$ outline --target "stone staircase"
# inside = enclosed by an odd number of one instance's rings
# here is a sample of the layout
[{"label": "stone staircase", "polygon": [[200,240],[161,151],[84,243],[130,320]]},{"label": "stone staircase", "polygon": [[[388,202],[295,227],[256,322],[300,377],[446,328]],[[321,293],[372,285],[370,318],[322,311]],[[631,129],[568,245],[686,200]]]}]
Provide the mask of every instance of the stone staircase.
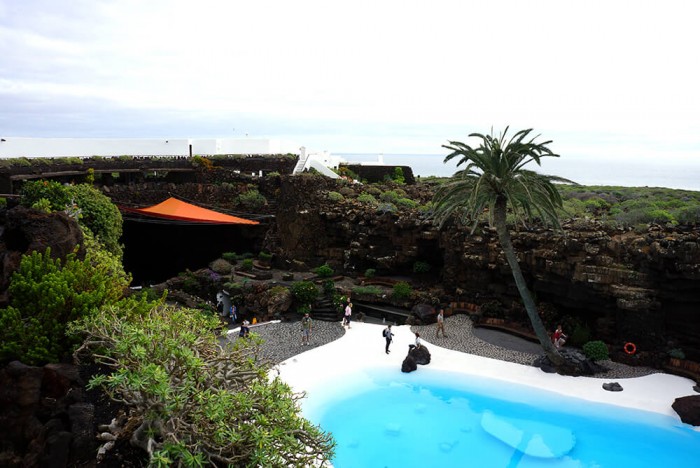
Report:
[{"label": "stone staircase", "polygon": [[342,320],[342,312],[334,306],[331,298],[325,296],[316,300],[312,305],[310,315],[312,319],[317,320],[331,322],[338,322]]}]

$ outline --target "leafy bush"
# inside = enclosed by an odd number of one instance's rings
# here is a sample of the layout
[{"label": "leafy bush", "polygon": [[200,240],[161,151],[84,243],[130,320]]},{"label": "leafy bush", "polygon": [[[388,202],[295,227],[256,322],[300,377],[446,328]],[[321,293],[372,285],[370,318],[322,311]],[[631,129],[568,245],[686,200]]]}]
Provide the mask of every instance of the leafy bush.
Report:
[{"label": "leafy bush", "polygon": [[416,261],[413,266],[413,272],[418,274],[425,273],[429,272],[431,270],[431,266],[429,263],[422,261]]},{"label": "leafy bush", "polygon": [[399,184],[404,184],[405,182],[405,178],[402,167],[395,167],[393,173],[392,177],[393,181]]},{"label": "leafy bush", "polygon": [[328,278],[332,276],[334,272],[332,268],[327,264],[325,264],[318,267],[313,270],[315,274],[322,278]]},{"label": "leafy bush", "polygon": [[194,310],[158,306],[134,320],[129,320],[121,310],[109,307],[75,329],[86,336],[84,356],[92,351],[98,363],[109,368],[111,373],[94,376],[89,383],[88,388],[103,388],[109,396],[127,407],[131,422],[135,423],[132,440],[149,458],[149,466],[319,466],[332,457],[334,446],[332,436],[301,417],[298,401],[301,395],[296,394],[278,377],[270,377],[270,366],[259,360],[261,341],[253,333],[249,339],[237,340],[222,352],[217,331],[220,325],[217,317]]},{"label": "leafy bush", "polygon": [[24,183],[20,191],[20,203],[24,206],[31,207],[36,203],[43,199],[49,201],[51,211],[63,211],[71,202],[70,197],[66,190],[65,186],[55,181],[39,180],[41,181],[29,181]]},{"label": "leafy bush", "polygon": [[85,240],[87,252],[83,260],[78,259],[75,254],[71,254],[63,261],[51,258],[50,248],[43,253],[33,252],[22,257],[19,268],[12,276],[9,288],[10,305],[0,311],[0,360],[5,361],[16,359],[30,365],[42,365],[49,362],[60,362],[78,342],[66,337],[66,328],[71,322],[93,314],[102,307],[115,304],[121,299],[130,281],[129,277],[124,271],[118,258],[106,251],[99,249],[96,242],[88,236]]},{"label": "leafy bush", "polygon": [[108,251],[120,257],[122,253],[122,248],[119,242],[122,234],[123,219],[117,206],[112,203],[110,199],[95,188],[87,184],[66,186],[67,194],[80,210],[79,222],[87,227],[105,247]]},{"label": "leafy bush", "polygon": [[686,357],[685,353],[679,348],[675,348],[668,351],[668,355],[670,358],[679,359],[685,359]]},{"label": "leafy bush", "polygon": [[361,193],[357,198],[358,201],[365,204],[376,205],[378,204],[377,200],[372,194],[368,193]]},{"label": "leafy bush", "polygon": [[269,262],[272,258],[272,254],[262,251],[258,253],[258,259],[262,261]]},{"label": "leafy bush", "polygon": [[314,283],[309,281],[300,281],[292,284],[291,290],[293,295],[296,300],[302,304],[310,304],[314,302],[318,297],[319,293],[318,289]]},{"label": "leafy bush", "polygon": [[214,166],[212,161],[204,157],[198,155],[192,156],[191,162],[192,166],[196,168],[202,168],[206,170],[211,170]]},{"label": "leafy bush", "polygon": [[222,254],[222,258],[227,261],[231,263],[235,263],[238,259],[238,255],[234,252],[226,252]]},{"label": "leafy bush", "polygon": [[251,186],[247,191],[241,194],[237,198],[237,202],[247,208],[254,210],[258,209],[266,205],[267,201],[265,197],[255,188]]},{"label": "leafy bush", "polygon": [[217,259],[212,262],[210,266],[211,270],[212,270],[218,274],[223,275],[230,274],[233,268],[231,264],[227,261],[223,259]]},{"label": "leafy bush", "polygon": [[382,289],[376,286],[371,285],[369,286],[358,286],[353,288],[352,291],[353,295],[371,295],[378,296],[383,294]]},{"label": "leafy bush", "polygon": [[42,181],[25,182],[20,192],[20,203],[25,206],[37,207],[45,211],[49,201],[50,211],[65,211],[74,216],[81,225],[88,228],[104,246],[107,250],[120,257],[122,253],[122,248],[119,242],[122,234],[123,219],[120,212],[110,199],[95,188],[88,184],[70,185],[66,186],[54,181]]},{"label": "leafy bush", "polygon": [[367,278],[374,278],[376,275],[376,270],[372,268],[369,268],[365,270],[364,276]]},{"label": "leafy bush", "polygon": [[583,345],[583,351],[586,357],[594,361],[607,360],[609,357],[608,349],[606,345],[603,341],[590,341]]},{"label": "leafy bush", "polygon": [[394,204],[390,203],[382,203],[377,206],[376,212],[381,213],[393,213],[397,211],[396,207]]},{"label": "leafy bush", "polygon": [[409,283],[405,282],[397,282],[393,287],[393,292],[392,294],[395,299],[406,299],[410,297],[412,292],[412,288]]},{"label": "leafy bush", "polygon": [[330,201],[335,202],[339,202],[343,200],[344,200],[344,196],[340,193],[335,191],[329,191],[327,195],[327,197]]},{"label": "leafy bush", "polygon": [[242,260],[240,269],[248,272],[253,270],[253,259],[249,258],[247,258]]},{"label": "leafy bush", "polygon": [[413,209],[418,207],[419,203],[415,201],[408,198],[398,198],[394,203],[398,206],[396,207]]}]

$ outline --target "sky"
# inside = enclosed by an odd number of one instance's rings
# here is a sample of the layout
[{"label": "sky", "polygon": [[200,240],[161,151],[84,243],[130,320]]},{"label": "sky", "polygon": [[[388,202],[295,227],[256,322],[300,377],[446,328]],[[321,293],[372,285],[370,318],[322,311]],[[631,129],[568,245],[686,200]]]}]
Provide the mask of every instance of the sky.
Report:
[{"label": "sky", "polygon": [[0,0],[0,136],[29,137],[216,138],[254,137],[290,139],[312,150],[346,153],[447,154],[441,146],[452,140],[467,141],[469,133],[533,128],[561,156],[598,164],[608,161],[692,164],[700,179],[700,68],[698,57],[700,6],[691,1],[545,1],[279,0]]}]

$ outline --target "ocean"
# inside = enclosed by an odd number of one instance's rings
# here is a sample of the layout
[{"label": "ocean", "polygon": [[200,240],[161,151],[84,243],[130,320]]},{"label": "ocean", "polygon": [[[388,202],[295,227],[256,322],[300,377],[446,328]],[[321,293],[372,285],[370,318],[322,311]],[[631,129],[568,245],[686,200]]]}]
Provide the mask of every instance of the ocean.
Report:
[{"label": "ocean", "polygon": [[[583,185],[621,186],[628,187],[661,187],[696,191],[700,191],[700,160],[673,160],[667,157],[663,160],[627,159],[569,157],[562,156],[558,158],[543,158],[541,167],[534,165],[527,168],[541,173],[563,177]],[[383,154],[383,160],[385,165],[403,165],[411,167],[415,176],[425,177],[432,176],[450,177],[457,169],[454,162],[443,164],[445,154]],[[378,154],[358,153],[336,153],[349,162],[377,162]]]}]

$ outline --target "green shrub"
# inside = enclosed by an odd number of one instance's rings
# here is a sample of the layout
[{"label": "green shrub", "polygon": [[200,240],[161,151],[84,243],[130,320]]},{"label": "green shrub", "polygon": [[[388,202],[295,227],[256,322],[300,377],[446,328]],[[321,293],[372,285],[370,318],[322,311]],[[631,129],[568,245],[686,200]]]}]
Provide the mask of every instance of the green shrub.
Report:
[{"label": "green shrub", "polygon": [[399,184],[404,184],[405,182],[405,178],[402,167],[395,167],[393,173],[392,177],[393,181]]},{"label": "green shrub", "polygon": [[378,296],[383,294],[382,289],[373,285],[368,286],[358,286],[353,288],[352,291],[353,295],[371,295]]},{"label": "green shrub", "polygon": [[88,228],[105,247],[109,251],[121,258],[122,252],[122,247],[119,241],[122,235],[123,220],[119,210],[108,197],[92,186],[87,184],[79,184],[65,187],[67,194],[80,211],[79,222]]},{"label": "green shrub", "polygon": [[37,201],[31,205],[31,208],[45,213],[49,213],[52,211],[51,207],[51,203],[48,199],[44,198],[42,198]]},{"label": "green shrub", "polygon": [[372,194],[368,193],[361,193],[357,198],[358,201],[365,204],[376,205],[378,204],[377,200]]},{"label": "green shrub", "polygon": [[248,190],[237,197],[237,202],[247,208],[254,210],[256,210],[266,205],[267,201],[265,197],[254,187],[248,187]]},{"label": "green shrub", "polygon": [[327,264],[325,264],[318,267],[313,270],[315,274],[322,278],[328,278],[332,276],[334,272],[332,268]]},{"label": "green shrub", "polygon": [[259,251],[258,258],[259,260],[267,262],[271,261],[272,257],[272,254],[262,251],[260,253]]},{"label": "green shrub", "polygon": [[376,275],[376,270],[372,268],[369,268],[365,270],[364,276],[367,278],[374,278]]},{"label": "green shrub", "polygon": [[51,211],[62,211],[70,204],[71,200],[65,186],[55,181],[40,180],[38,181],[29,181],[24,183],[20,191],[20,203],[24,206],[31,207],[36,203],[43,199],[48,200],[50,204]]},{"label": "green shrub", "polygon": [[343,200],[344,200],[344,196],[340,193],[335,191],[332,191],[328,192],[327,197],[330,201],[335,202],[339,202]]},{"label": "green shrub", "polygon": [[583,345],[583,351],[587,358],[596,361],[605,360],[609,358],[608,349],[606,345],[603,341],[590,341]]},{"label": "green shrub", "polygon": [[310,304],[314,302],[318,297],[320,293],[318,289],[314,283],[310,281],[300,281],[292,284],[291,290],[294,297],[299,303],[304,304]]},{"label": "green shrub", "polygon": [[406,299],[410,297],[412,292],[412,288],[409,283],[405,282],[397,282],[393,287],[393,292],[392,294],[395,299]]},{"label": "green shrub", "polygon": [[238,255],[234,252],[226,252],[222,254],[222,258],[227,261],[231,263],[235,263],[238,259]]},{"label": "green shrub", "polygon": [[253,270],[253,259],[249,258],[247,258],[242,260],[241,265],[241,270],[248,272]]},{"label": "green shrub", "polygon": [[432,266],[428,263],[423,261],[415,261],[413,267],[413,272],[419,274],[426,273],[430,271]]},{"label": "green shrub", "polygon": [[105,374],[98,374],[89,381],[88,389],[102,388],[106,394],[125,407],[135,423],[133,435],[141,447],[148,447],[148,466],[181,466],[196,467],[220,465],[213,460],[228,460],[227,466],[305,466],[324,465],[333,456],[333,437],[302,417],[298,403],[298,397],[279,377],[270,377],[271,366],[259,358],[261,341],[252,332],[249,339],[237,340],[222,350],[218,339],[220,324],[218,317],[195,310],[160,307],[150,310],[137,320],[127,320],[123,311],[113,308],[104,310],[75,331],[87,335],[85,352],[81,357],[93,355],[98,363],[110,370]]},{"label": "green shrub", "polygon": [[124,271],[118,258],[100,247],[88,234],[85,240],[87,253],[82,261],[73,254],[68,255],[64,261],[51,258],[50,248],[43,253],[33,252],[22,257],[19,268],[12,276],[9,288],[10,305],[0,310],[0,360],[7,361],[16,359],[30,365],[42,365],[49,362],[59,362],[69,354],[78,342],[66,336],[66,329],[71,322],[93,314],[102,307],[115,304],[121,299],[130,281],[129,277]]},{"label": "green shrub", "polygon": [[685,359],[686,357],[685,353],[679,348],[676,348],[669,350],[667,354],[670,358],[679,359]]},{"label": "green shrub", "polygon": [[217,259],[212,262],[210,266],[211,270],[218,274],[223,275],[230,274],[233,268],[231,264],[227,261],[223,259]]},{"label": "green shrub", "polygon": [[408,198],[399,198],[397,199],[396,199],[394,203],[395,203],[397,207],[402,208],[414,209],[418,207],[419,203],[415,201]]}]

